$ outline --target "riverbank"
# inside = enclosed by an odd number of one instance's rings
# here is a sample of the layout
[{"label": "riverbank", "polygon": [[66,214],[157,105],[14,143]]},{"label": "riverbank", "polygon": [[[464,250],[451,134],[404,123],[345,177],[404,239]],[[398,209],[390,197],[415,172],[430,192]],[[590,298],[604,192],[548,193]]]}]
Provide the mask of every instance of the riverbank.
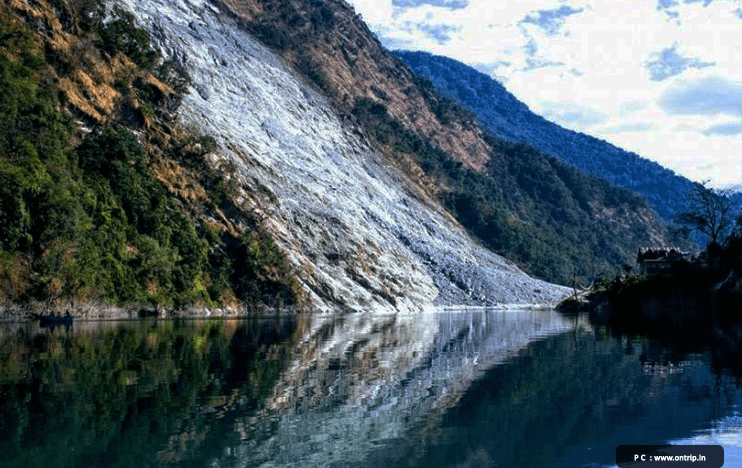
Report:
[{"label": "riverbank", "polygon": [[[5,306],[0,305],[0,322],[19,322],[31,319],[33,314],[49,315],[50,314],[63,315],[68,311],[76,318],[87,320],[114,320],[148,318],[195,318],[220,317],[269,316],[292,314],[307,312],[294,307],[281,308],[255,307],[236,307],[214,308],[191,306],[185,308],[177,309],[151,305],[138,305],[120,306],[100,303],[72,304],[53,306],[40,302],[33,302],[28,304]],[[518,310],[554,310],[556,303],[503,303],[492,305],[452,305],[436,306],[435,308],[443,311],[458,312],[489,310],[489,311]]]},{"label": "riverbank", "polygon": [[595,291],[570,297],[557,306],[557,310],[566,315],[586,315],[594,328],[601,329],[616,337],[641,338],[656,341],[677,351],[679,360],[690,354],[710,352],[715,368],[730,371],[737,376],[742,376],[742,312],[739,306],[742,296],[742,277],[734,270],[727,272],[711,272],[705,269],[691,267],[668,275],[658,275],[650,277],[635,277],[614,282]]},{"label": "riverbank", "polygon": [[742,313],[737,313],[739,301],[742,297],[742,275],[735,270],[723,271],[710,271],[704,268],[690,266],[668,274],[648,276],[634,276],[618,279],[589,291],[581,291],[567,297],[557,305],[557,310],[565,314],[589,313],[595,316],[621,318],[625,321],[632,320],[666,320],[673,321],[709,315],[699,311],[714,311],[710,314],[726,320],[742,321]]},{"label": "riverbank", "polygon": [[121,306],[97,303],[91,303],[49,307],[45,304],[33,302],[28,304],[20,305],[0,306],[0,322],[19,322],[31,319],[33,314],[49,314],[64,315],[68,310],[76,319],[91,320],[112,320],[150,318],[195,318],[218,317],[237,317],[257,315],[273,315],[292,314],[298,312],[294,309],[286,308],[279,309],[236,307],[214,308],[191,306],[179,309],[174,309],[150,305],[137,305]]}]

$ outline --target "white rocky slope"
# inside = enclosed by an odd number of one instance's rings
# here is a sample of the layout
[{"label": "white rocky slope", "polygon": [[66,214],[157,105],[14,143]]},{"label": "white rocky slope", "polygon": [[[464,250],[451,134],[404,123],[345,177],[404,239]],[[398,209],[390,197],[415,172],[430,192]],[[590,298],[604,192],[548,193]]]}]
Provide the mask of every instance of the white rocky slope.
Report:
[{"label": "white rocky slope", "polygon": [[244,191],[244,207],[263,215],[278,245],[287,252],[307,291],[320,310],[417,310],[432,303],[447,304],[553,303],[564,295],[566,289],[530,278],[512,264],[475,243],[438,204],[430,200],[398,170],[390,166],[383,155],[373,149],[359,129],[338,115],[333,105],[280,59],[205,0],[116,0],[119,5],[135,14],[142,26],[148,28],[165,57],[178,59],[193,76],[194,85],[178,112],[183,125],[216,138],[221,152],[213,158],[231,161],[237,169],[235,176]]}]

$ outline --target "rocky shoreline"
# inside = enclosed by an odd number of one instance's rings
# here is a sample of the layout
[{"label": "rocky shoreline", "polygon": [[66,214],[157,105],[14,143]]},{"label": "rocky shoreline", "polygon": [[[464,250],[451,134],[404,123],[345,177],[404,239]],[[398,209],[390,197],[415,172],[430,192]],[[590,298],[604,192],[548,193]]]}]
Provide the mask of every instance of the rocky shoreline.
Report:
[{"label": "rocky shoreline", "polygon": [[0,322],[19,322],[30,320],[33,314],[49,314],[64,315],[68,310],[76,319],[89,320],[122,320],[152,318],[160,318],[164,319],[179,318],[237,317],[291,314],[298,313],[296,309],[242,308],[232,307],[218,308],[198,307],[192,306],[180,309],[173,309],[148,305],[144,306],[140,305],[120,306],[107,304],[93,303],[71,306],[57,306],[49,307],[40,303],[29,303],[31,304],[0,306]]},{"label": "rocky shoreline", "polygon": [[[32,302],[27,304],[0,305],[0,323],[7,322],[21,322],[32,319],[33,314],[49,315],[53,314],[61,316],[69,311],[76,319],[87,320],[126,320],[152,318],[168,319],[181,318],[227,318],[257,316],[291,315],[307,312],[294,307],[280,308],[270,308],[266,306],[256,307],[236,307],[214,308],[190,306],[185,308],[176,309],[150,305],[138,305],[120,306],[93,302],[75,305],[67,304],[53,306],[40,302]],[[438,309],[450,311],[492,310],[551,310],[557,308],[560,304],[548,303],[531,303],[522,303],[474,304],[470,303],[436,305],[432,306]],[[338,315],[343,315],[343,311],[338,311]]]}]

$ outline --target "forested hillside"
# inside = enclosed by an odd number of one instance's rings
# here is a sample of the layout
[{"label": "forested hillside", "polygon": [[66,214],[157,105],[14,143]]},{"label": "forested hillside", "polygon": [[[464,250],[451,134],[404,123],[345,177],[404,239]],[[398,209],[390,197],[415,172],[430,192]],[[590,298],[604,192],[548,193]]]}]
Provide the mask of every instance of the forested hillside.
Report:
[{"label": "forested hillside", "polygon": [[[674,213],[688,209],[685,204],[687,196],[695,186],[693,182],[649,160],[591,136],[563,128],[532,112],[503,86],[491,77],[455,60],[422,52],[396,51],[397,55],[421,77],[430,81],[438,92],[460,103],[474,114],[488,130],[500,137],[512,142],[528,144],[547,154],[552,155],[585,172],[603,178],[612,184],[641,194],[666,222],[672,222]],[[735,206],[742,206],[742,195],[735,196]]]},{"label": "forested hillside", "polygon": [[623,263],[630,263],[636,246],[667,242],[662,235],[662,224],[639,195],[615,187],[600,179],[585,174],[526,145],[509,143],[492,136],[485,140],[492,147],[485,170],[476,171],[455,160],[445,152],[433,146],[405,128],[391,116],[382,104],[366,99],[359,99],[353,111],[376,141],[393,149],[402,164],[411,160],[439,187],[438,192],[443,203],[458,220],[489,247],[511,259],[535,275],[567,285],[576,275],[582,278],[613,274]]},{"label": "forested hillside", "polygon": [[[67,18],[67,29],[76,31],[78,40],[67,54],[44,45],[31,29],[0,4],[0,303],[24,303],[34,299],[48,304],[97,302],[181,307],[187,305],[218,306],[270,302],[280,295],[288,302],[294,298],[286,265],[270,239],[261,234],[259,228],[241,235],[223,231],[218,222],[207,223],[205,217],[231,204],[228,183],[204,163],[204,155],[213,149],[213,138],[192,136],[148,147],[146,137],[167,128],[168,114],[177,103],[189,76],[172,62],[163,62],[150,46],[150,34],[134,25],[134,16],[116,8],[104,23],[103,2],[80,2],[80,16]],[[203,192],[198,207],[186,204],[162,182],[162,168],[176,159],[199,168],[202,173],[191,183]],[[78,67],[99,71],[97,84]],[[77,87],[80,81],[88,86],[83,92]],[[82,98],[83,93],[94,96],[88,100]]]}]

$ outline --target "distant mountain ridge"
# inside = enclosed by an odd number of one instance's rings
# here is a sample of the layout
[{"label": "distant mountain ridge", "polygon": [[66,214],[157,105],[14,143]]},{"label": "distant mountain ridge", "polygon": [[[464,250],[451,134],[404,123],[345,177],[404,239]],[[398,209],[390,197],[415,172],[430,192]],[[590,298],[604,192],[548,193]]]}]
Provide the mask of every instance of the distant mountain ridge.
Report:
[{"label": "distant mountain ridge", "polygon": [[[517,143],[526,143],[548,154],[555,156],[587,173],[600,177],[619,187],[625,188],[643,195],[662,218],[671,222],[675,213],[684,209],[687,193],[694,187],[695,183],[654,162],[617,147],[603,140],[564,128],[534,113],[513,95],[501,84],[489,76],[456,60],[424,52],[394,51],[396,55],[421,77],[430,81],[438,92],[459,102],[478,117],[485,128],[502,138]],[[735,205],[739,207],[742,195],[735,195]]]}]

